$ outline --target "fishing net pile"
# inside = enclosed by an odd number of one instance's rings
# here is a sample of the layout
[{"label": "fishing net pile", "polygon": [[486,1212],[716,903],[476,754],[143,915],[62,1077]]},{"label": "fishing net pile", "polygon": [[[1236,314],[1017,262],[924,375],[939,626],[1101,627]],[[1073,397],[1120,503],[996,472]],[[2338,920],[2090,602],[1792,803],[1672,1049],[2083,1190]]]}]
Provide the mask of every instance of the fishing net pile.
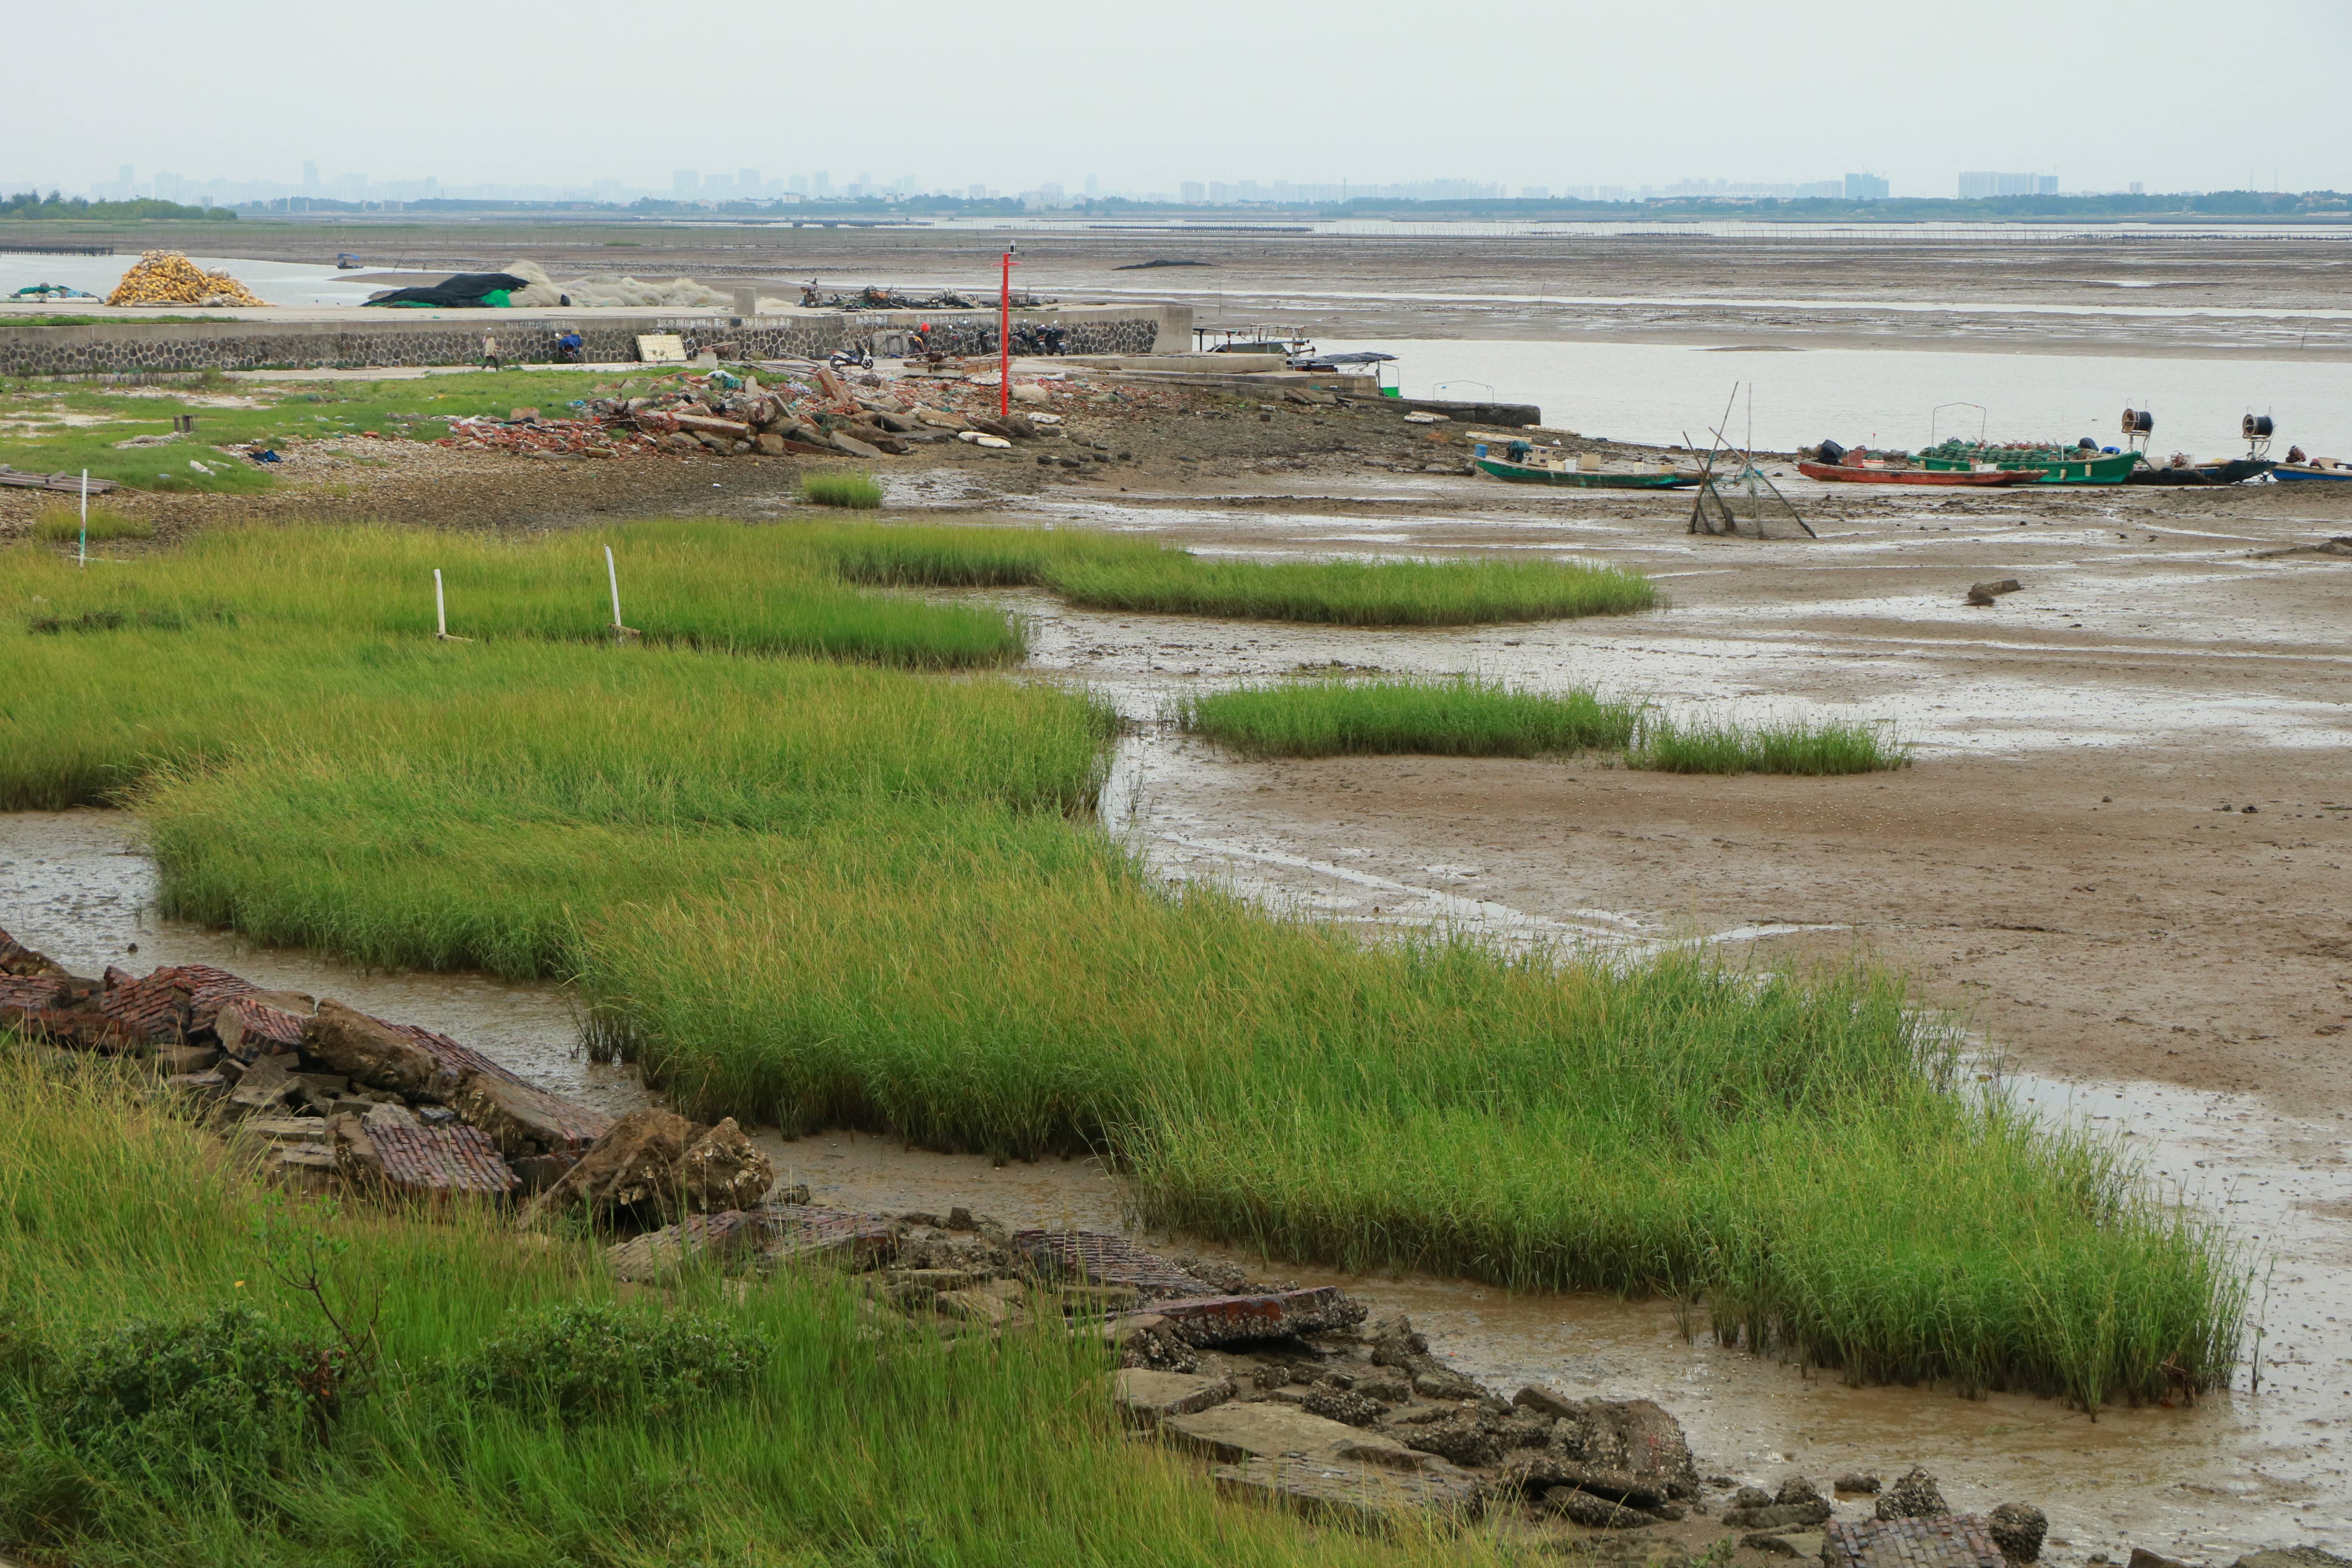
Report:
[{"label": "fishing net pile", "polygon": [[106,302],[109,306],[178,305],[211,307],[259,307],[268,304],[225,271],[205,271],[180,251],[156,249],[144,252],[139,261],[129,268]]}]

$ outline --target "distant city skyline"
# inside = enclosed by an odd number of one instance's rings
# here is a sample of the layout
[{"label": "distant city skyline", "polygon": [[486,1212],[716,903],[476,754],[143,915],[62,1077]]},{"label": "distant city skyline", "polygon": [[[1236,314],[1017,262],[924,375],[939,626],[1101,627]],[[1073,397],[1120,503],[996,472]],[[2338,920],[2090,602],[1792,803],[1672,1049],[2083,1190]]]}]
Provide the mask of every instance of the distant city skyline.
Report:
[{"label": "distant city skyline", "polygon": [[[183,204],[232,207],[306,199],[390,205],[436,199],[593,202],[625,205],[646,198],[709,204],[898,200],[935,197],[976,201],[1014,200],[1032,209],[1054,210],[1104,197],[1183,205],[1329,205],[1360,199],[1396,202],[1573,200],[1619,203],[1679,199],[1867,201],[1926,197],[1969,199],[2042,195],[2147,195],[2146,181],[2076,188],[2049,172],[1958,171],[1938,189],[1900,189],[1885,174],[1855,170],[1806,181],[1687,177],[1666,183],[1538,182],[1454,177],[1406,181],[1184,179],[1163,190],[1116,184],[1091,172],[1073,183],[1048,179],[1010,187],[981,182],[926,181],[908,172],[880,179],[869,171],[840,176],[826,169],[772,175],[748,163],[730,170],[673,169],[666,184],[606,177],[578,183],[452,182],[436,175],[383,180],[359,169],[323,173],[319,160],[305,159],[297,179],[278,181],[184,174],[119,164],[112,178],[80,184],[0,174],[0,191],[52,190],[93,200],[159,199]],[[2182,188],[2156,195],[2198,195],[2207,188]]]}]

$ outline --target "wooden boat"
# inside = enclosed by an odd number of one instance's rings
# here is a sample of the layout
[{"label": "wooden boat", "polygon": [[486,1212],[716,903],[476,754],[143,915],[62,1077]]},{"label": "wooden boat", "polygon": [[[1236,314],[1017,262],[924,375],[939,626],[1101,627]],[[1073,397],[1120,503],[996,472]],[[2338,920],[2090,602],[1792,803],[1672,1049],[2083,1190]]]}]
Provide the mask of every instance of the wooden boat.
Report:
[{"label": "wooden boat", "polygon": [[1491,476],[1510,482],[1567,487],[1630,489],[1657,489],[1685,488],[1696,484],[1701,477],[1697,472],[1669,470],[1641,472],[1615,472],[1530,463],[1519,463],[1487,456],[1474,458],[1475,468]]},{"label": "wooden boat", "polygon": [[2035,482],[2039,474],[2029,469],[1945,469],[1870,463],[1860,465],[1801,461],[1795,466],[1807,477],[1822,481],[1951,487],[1998,488]]},{"label": "wooden boat", "polygon": [[2263,473],[2272,472],[2277,465],[2266,458],[2245,458],[2196,464],[2152,465],[2136,469],[2124,481],[2131,485],[2159,486],[2192,486],[2236,484]]},{"label": "wooden boat", "polygon": [[2075,447],[1980,447],[1951,444],[1919,454],[1920,467],[1939,470],[1974,470],[1988,463],[2000,468],[2027,470],[2032,477],[2030,482],[2073,485],[2113,485],[2124,483],[2143,460],[2140,453],[2132,451],[2105,454]]},{"label": "wooden boat", "polygon": [[2333,458],[2315,458],[2300,463],[2291,462],[2279,463],[2270,470],[2274,478],[2283,481],[2327,481],[2352,482],[2352,464]]}]

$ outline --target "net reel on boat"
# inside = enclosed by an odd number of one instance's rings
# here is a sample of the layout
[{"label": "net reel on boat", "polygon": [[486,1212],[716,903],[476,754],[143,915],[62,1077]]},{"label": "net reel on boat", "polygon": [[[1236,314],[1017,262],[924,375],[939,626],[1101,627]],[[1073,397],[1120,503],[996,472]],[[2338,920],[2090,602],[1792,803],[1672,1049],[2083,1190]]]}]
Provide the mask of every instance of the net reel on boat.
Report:
[{"label": "net reel on boat", "polygon": [[2266,458],[2274,430],[2272,416],[2248,413],[2242,420],[2242,434],[2249,445],[2249,458],[2255,460]]},{"label": "net reel on boat", "polygon": [[2126,449],[2136,452],[2145,452],[2147,448],[2156,425],[2151,411],[2126,406],[2122,413],[2120,431],[2126,438]]}]

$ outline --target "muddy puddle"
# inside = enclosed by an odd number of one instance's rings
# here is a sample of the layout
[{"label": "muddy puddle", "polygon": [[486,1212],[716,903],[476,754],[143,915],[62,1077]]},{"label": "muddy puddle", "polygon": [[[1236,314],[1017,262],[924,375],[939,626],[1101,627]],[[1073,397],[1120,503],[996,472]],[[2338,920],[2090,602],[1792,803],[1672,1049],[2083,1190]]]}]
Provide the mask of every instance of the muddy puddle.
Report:
[{"label": "muddy puddle", "polygon": [[0,929],[80,973],[96,974],[110,963],[138,974],[161,965],[202,963],[229,970],[266,986],[337,998],[369,1013],[433,1028],[475,1047],[543,1088],[614,1113],[647,1102],[628,1069],[590,1063],[581,1048],[577,1016],[571,998],[558,988],[511,984],[479,975],[367,971],[298,950],[256,947],[229,933],[163,918],[154,910],[156,867],[140,849],[140,826],[127,812],[85,809],[54,813],[0,813]]}]

